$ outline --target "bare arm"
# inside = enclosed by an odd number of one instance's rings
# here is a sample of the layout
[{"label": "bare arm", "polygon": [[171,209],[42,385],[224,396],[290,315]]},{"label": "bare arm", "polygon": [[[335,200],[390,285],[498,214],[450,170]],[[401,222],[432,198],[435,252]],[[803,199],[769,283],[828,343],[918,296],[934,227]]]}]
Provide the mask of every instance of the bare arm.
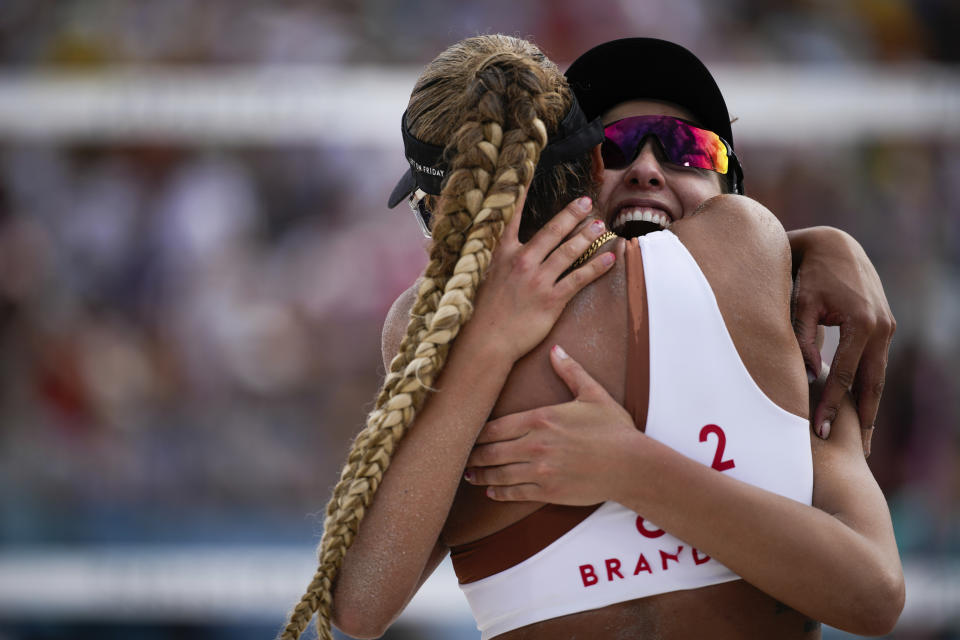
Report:
[{"label": "bare arm", "polygon": [[[613,262],[597,260],[557,281],[559,277],[603,229],[590,224],[553,251],[591,208],[569,206],[524,246],[516,239],[520,215],[513,216],[478,294],[472,319],[462,329],[432,395],[397,448],[373,502],[344,561],[335,587],[333,616],[335,624],[355,637],[378,637],[396,617],[446,552],[438,539],[477,434],[487,419],[514,362],[543,339],[572,295],[607,270]],[[409,292],[390,310],[383,350],[396,349],[406,325],[398,317],[407,315]]]},{"label": "bare arm", "polygon": [[888,350],[896,325],[876,270],[859,243],[847,233],[831,227],[814,227],[789,232],[795,275],[793,302],[793,324],[808,371],[815,377],[819,375],[821,355],[814,339],[818,325],[839,326],[841,337],[822,396],[813,413],[814,430],[819,433],[824,422],[828,423],[822,437],[829,437],[830,425],[836,416],[846,391],[852,390],[856,398],[864,453],[869,454],[871,438],[884,382]]},{"label": "bare arm", "polygon": [[857,416],[848,397],[838,417],[836,434],[829,442],[814,441],[815,504],[812,508],[739,481],[690,460],[639,433],[628,461],[645,469],[644,480],[623,488],[619,500],[722,562],[756,587],[815,619],[860,634],[887,634],[898,618],[904,599],[903,577],[886,503],[865,463],[860,446]]}]

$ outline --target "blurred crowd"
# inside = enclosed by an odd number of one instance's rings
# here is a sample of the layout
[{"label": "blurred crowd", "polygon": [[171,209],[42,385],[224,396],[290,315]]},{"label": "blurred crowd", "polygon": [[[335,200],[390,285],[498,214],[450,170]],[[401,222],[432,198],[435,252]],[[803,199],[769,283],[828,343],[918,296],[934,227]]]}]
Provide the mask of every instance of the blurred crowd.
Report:
[{"label": "blurred crowd", "polygon": [[[0,544],[148,541],[313,541],[322,524],[319,515],[350,439],[362,423],[381,375],[379,327],[393,299],[412,282],[424,263],[423,239],[405,207],[387,211],[385,199],[404,162],[371,149],[308,143],[293,148],[0,142]],[[682,0],[582,2],[578,0],[447,2],[204,0],[3,0],[0,4],[0,64],[25,71],[127,65],[424,64],[451,42],[474,33],[500,31],[532,37],[552,58],[566,62],[599,41],[627,35],[659,35],[691,46],[710,63],[782,62],[821,64],[960,61],[960,5],[953,0]],[[849,146],[818,145],[813,132],[811,143],[794,148],[742,145],[748,192],[779,215],[788,229],[827,223],[851,232],[878,267],[898,323],[871,464],[891,503],[903,553],[960,553],[960,139],[868,140]]]},{"label": "blurred crowd", "polygon": [[605,0],[587,3],[576,0],[449,2],[442,0],[323,0],[287,0],[273,3],[259,0],[5,0],[0,7],[0,60],[13,65],[179,64],[400,63],[425,63],[454,40],[477,33],[500,32],[533,37],[554,61],[570,62],[587,47],[600,41],[642,33],[686,43],[713,62],[777,61],[830,62],[935,60],[960,62],[960,45],[955,37],[960,11],[955,0],[688,0]]}]

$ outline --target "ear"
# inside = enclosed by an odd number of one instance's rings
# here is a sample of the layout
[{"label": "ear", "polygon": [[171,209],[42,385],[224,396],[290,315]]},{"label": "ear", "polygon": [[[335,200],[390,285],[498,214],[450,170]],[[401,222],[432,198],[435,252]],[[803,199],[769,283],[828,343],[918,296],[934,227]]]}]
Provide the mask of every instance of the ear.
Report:
[{"label": "ear", "polygon": [[601,145],[597,144],[591,151],[592,164],[591,177],[594,183],[598,184],[602,183],[603,179],[604,169],[605,169],[601,152]]}]

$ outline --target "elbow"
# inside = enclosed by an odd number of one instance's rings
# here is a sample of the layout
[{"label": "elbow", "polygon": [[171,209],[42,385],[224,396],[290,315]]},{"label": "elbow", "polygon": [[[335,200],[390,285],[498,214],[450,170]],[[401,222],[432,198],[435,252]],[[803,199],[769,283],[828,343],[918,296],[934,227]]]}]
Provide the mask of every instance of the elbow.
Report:
[{"label": "elbow", "polygon": [[864,592],[858,605],[854,607],[855,613],[849,627],[845,630],[862,635],[871,636],[883,636],[892,632],[899,618],[905,603],[905,585],[902,571],[899,566],[895,570],[891,570],[873,582],[870,588]]},{"label": "elbow", "polygon": [[892,632],[900,616],[905,604],[906,589],[902,569],[898,566],[896,571],[891,571],[882,592],[877,594],[886,605],[876,612],[876,623],[875,635],[886,635]]},{"label": "elbow", "polygon": [[378,597],[372,593],[346,593],[342,588],[334,592],[331,609],[331,623],[341,631],[354,638],[363,639],[379,638],[386,633],[389,627],[402,611],[403,605],[394,601],[386,594],[380,593]]},{"label": "elbow", "polygon": [[363,639],[379,638],[385,634],[389,626],[402,610],[403,604],[395,599],[391,593],[380,588],[348,569],[339,573],[334,583],[330,609],[330,622],[338,629],[352,638]]},{"label": "elbow", "polygon": [[331,622],[337,629],[354,638],[363,639],[370,639],[379,638],[385,634],[391,620],[379,619],[376,615],[365,611],[359,607],[334,607],[331,617]]}]

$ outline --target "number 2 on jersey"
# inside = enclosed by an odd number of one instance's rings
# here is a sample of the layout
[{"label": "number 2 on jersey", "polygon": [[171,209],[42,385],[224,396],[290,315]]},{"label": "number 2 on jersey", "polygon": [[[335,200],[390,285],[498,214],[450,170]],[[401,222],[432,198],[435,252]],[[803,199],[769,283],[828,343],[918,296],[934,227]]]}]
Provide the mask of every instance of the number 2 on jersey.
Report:
[{"label": "number 2 on jersey", "polygon": [[711,467],[721,472],[735,467],[734,459],[722,460],[726,442],[726,437],[722,428],[715,424],[708,424],[703,427],[700,432],[699,437],[700,442],[706,442],[708,435],[712,433],[716,435],[717,439],[717,447]]}]

